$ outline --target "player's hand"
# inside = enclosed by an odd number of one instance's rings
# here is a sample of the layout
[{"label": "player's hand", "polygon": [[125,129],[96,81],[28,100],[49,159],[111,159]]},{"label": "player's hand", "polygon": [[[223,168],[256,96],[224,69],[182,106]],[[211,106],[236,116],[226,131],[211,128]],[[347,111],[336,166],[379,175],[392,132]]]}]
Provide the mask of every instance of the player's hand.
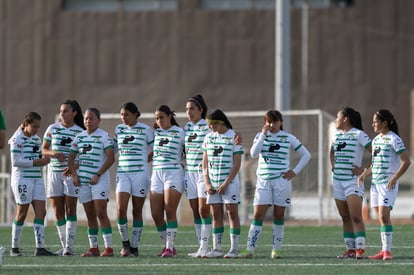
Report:
[{"label": "player's hand", "polygon": [[289,170],[286,172],[282,173],[282,177],[285,179],[290,180],[296,176],[295,172],[293,170]]},{"label": "player's hand", "polygon": [[265,124],[262,128],[262,134],[266,135],[266,134],[269,130],[270,129],[270,125]]},{"label": "player's hand", "polygon": [[77,174],[76,174],[72,176],[73,182],[74,185],[78,187],[80,186],[80,183],[79,178]]},{"label": "player's hand", "polygon": [[98,183],[100,176],[96,175],[94,175],[90,180],[89,184],[92,185],[96,185]]},{"label": "player's hand", "polygon": [[66,167],[63,172],[62,174],[67,177],[71,176],[71,172],[69,168],[70,167]]},{"label": "player's hand", "polygon": [[396,180],[393,176],[388,183],[387,185],[387,189],[390,190],[394,190],[395,188],[396,182],[397,184],[397,178]]},{"label": "player's hand", "polygon": [[56,152],[55,151],[54,156],[59,162],[64,162],[65,160],[65,155],[62,153],[60,152]]}]

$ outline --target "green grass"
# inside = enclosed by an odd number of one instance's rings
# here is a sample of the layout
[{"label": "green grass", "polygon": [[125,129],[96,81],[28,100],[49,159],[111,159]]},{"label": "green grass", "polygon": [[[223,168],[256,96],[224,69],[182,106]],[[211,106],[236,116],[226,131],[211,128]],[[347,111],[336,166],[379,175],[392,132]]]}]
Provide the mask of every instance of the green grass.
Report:
[{"label": "green grass", "polygon": [[[281,259],[271,259],[271,225],[266,225],[256,250],[256,257],[252,259],[193,259],[186,256],[189,252],[195,252],[197,248],[193,226],[180,226],[176,242],[177,256],[173,258],[160,258],[155,256],[163,247],[153,226],[145,226],[140,248],[140,256],[136,258],[120,258],[119,254],[121,243],[117,229],[113,229],[113,240],[116,256],[109,258],[83,258],[78,256],[87,249],[88,244],[85,227],[79,227],[74,249],[76,256],[70,257],[33,257],[34,239],[32,227],[25,227],[20,247],[23,253],[23,257],[11,257],[7,254],[10,247],[11,231],[9,227],[0,228],[0,242],[7,250],[3,258],[3,265],[0,269],[0,274],[60,274],[64,273],[83,274],[124,274],[141,273],[148,274],[152,273],[163,274],[214,274],[232,273],[261,275],[266,274],[365,274],[413,274],[414,266],[413,256],[414,232],[412,225],[394,225],[393,253],[394,259],[390,261],[358,260],[339,260],[334,257],[344,251],[341,228],[337,226],[301,226],[287,224],[285,230],[285,239]],[[367,230],[367,254],[374,254],[380,249],[379,226],[368,225]],[[54,251],[59,249],[56,230],[52,225],[46,228],[46,243],[48,248]],[[244,250],[248,227],[243,227],[240,248]],[[229,248],[228,228],[226,228],[224,242],[224,251]],[[103,242],[100,238],[100,245],[103,246]]]}]

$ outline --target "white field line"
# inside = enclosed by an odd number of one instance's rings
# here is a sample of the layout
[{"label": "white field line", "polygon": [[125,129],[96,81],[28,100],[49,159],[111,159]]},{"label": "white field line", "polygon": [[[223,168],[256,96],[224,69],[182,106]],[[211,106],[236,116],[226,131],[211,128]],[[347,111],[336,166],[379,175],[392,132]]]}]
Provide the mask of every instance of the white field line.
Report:
[{"label": "white field line", "polygon": [[[336,263],[268,263],[240,263],[239,261],[236,263],[213,263],[209,261],[204,262],[206,263],[167,263],[163,264],[159,263],[145,263],[141,264],[137,263],[129,264],[130,263],[116,264],[101,264],[81,264],[77,263],[76,265],[70,264],[59,264],[59,267],[70,267],[72,270],[77,268],[94,267],[162,267],[169,267],[174,266],[179,267],[183,266],[187,267],[191,266],[196,267],[202,266],[206,266],[207,262],[209,266],[223,266],[230,267],[228,266],[243,267],[257,267],[290,266],[297,267],[308,266],[310,267],[315,266],[348,266],[352,265],[363,266],[375,266],[379,264],[393,266],[414,266],[414,262],[410,261],[404,262],[395,262],[383,263],[383,261],[367,262],[355,261],[355,265],[350,261],[344,261]],[[3,267],[12,267],[15,269],[30,268],[39,267],[49,267],[54,265],[46,264],[25,264],[13,265],[3,264]]]}]

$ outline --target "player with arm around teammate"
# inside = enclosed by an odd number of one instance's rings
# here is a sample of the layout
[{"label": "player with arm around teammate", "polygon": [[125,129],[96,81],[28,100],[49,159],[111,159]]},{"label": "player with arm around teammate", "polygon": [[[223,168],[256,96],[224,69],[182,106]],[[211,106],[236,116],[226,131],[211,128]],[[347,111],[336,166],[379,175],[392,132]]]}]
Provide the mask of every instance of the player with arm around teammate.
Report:
[{"label": "player with arm around teammate", "polygon": [[42,176],[42,167],[50,162],[50,157],[42,157],[41,149],[42,143],[41,138],[36,134],[40,126],[41,116],[35,112],[30,112],[25,116],[21,126],[14,134],[9,141],[11,157],[12,172],[11,179],[11,186],[17,206],[16,213],[12,226],[12,248],[10,252],[10,256],[22,256],[19,246],[23,230],[23,225],[29,210],[30,205],[32,205],[34,212],[33,231],[34,229],[36,249],[34,256],[53,256],[54,254],[45,249],[45,234],[44,221],[46,214],[46,197],[44,184]]},{"label": "player with arm around teammate", "polygon": [[[290,206],[291,198],[291,181],[307,164],[311,156],[309,152],[301,142],[296,137],[289,133],[283,131],[283,121],[282,114],[276,110],[272,110],[265,113],[264,122],[261,132],[257,133],[255,137],[251,148],[250,153],[253,158],[259,157],[257,172],[257,179],[255,192],[253,220],[249,230],[247,242],[247,248],[240,257],[253,258],[257,242],[263,230],[263,221],[270,205],[273,205],[273,243],[272,247],[271,258],[281,258],[280,251],[284,236],[284,223],[285,207]],[[295,168],[290,169],[290,150],[292,149],[300,155],[300,159]]]},{"label": "player with arm around teammate", "polygon": [[[110,180],[109,169],[114,161],[114,157],[113,140],[108,133],[99,128],[100,118],[100,113],[98,109],[94,108],[88,108],[84,114],[84,122],[86,130],[78,134],[72,144],[68,162],[75,186],[79,186],[79,200],[83,205],[87,218],[89,247],[88,251],[80,255],[83,257],[100,256],[102,257],[113,256],[112,239],[112,227],[107,212],[107,206],[110,193]],[[100,224],[104,241],[104,251],[100,254],[98,246],[98,238],[99,224]],[[75,158],[79,156],[79,170],[75,162]]]},{"label": "player with arm around teammate", "polygon": [[352,108],[346,107],[339,111],[335,121],[337,130],[331,144],[330,159],[333,175],[333,194],[338,211],[342,219],[343,227],[343,236],[345,245],[347,250],[336,258],[343,259],[353,258],[360,259],[364,259],[366,234],[364,222],[362,216],[362,205],[364,194],[364,185],[359,186],[357,181],[359,176],[363,171],[361,167],[363,154],[366,148],[371,153],[371,140],[363,130],[361,117],[359,113]]},{"label": "player with arm around teammate", "polygon": [[407,170],[411,163],[403,141],[399,135],[398,124],[390,110],[383,109],[377,111],[373,116],[372,128],[377,135],[372,142],[372,162],[371,167],[364,171],[359,178],[359,184],[362,185],[366,176],[372,174],[370,194],[370,203],[378,218],[381,228],[380,233],[382,244],[382,248],[376,255],[368,256],[369,259],[386,260],[392,260],[391,248],[392,244],[393,230],[390,214],[395,203],[399,187],[399,179]]},{"label": "player with arm around teammate", "polygon": [[[151,157],[154,139],[154,135],[152,130],[149,126],[138,121],[140,113],[136,105],[130,101],[122,105],[120,112],[121,119],[123,123],[116,126],[115,130],[114,141],[115,151],[118,155],[118,161],[116,181],[117,221],[118,230],[122,240],[122,248],[120,253],[122,257],[133,256],[138,256],[138,247],[142,233],[143,227],[143,222],[142,211],[145,200],[150,184],[148,162]],[[133,215],[131,241],[129,242],[127,212],[130,197],[132,202],[132,217]]]},{"label": "player with arm around teammate", "polygon": [[61,244],[62,248],[54,253],[58,255],[69,256],[73,255],[72,246],[75,238],[77,226],[77,201],[79,194],[79,188],[73,184],[73,180],[67,163],[71,144],[77,134],[81,132],[85,129],[83,120],[83,116],[81,108],[76,100],[66,100],[60,107],[60,122],[52,124],[48,127],[44,135],[42,147],[42,154],[51,158],[47,173],[47,196],[55,213],[56,219],[56,226]]}]

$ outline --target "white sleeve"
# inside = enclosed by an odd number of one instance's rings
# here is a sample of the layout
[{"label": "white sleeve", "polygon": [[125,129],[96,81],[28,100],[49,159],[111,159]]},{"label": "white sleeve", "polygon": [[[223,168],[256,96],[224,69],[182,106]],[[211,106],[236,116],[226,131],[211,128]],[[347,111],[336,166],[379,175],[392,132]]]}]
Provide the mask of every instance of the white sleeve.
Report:
[{"label": "white sleeve", "polygon": [[21,158],[21,154],[12,153],[11,156],[11,162],[13,167],[26,168],[33,167],[33,160]]},{"label": "white sleeve", "polygon": [[294,169],[293,170],[296,175],[302,171],[309,161],[311,157],[310,153],[305,146],[302,145],[296,152],[298,152],[299,153],[301,157],[298,163]]},{"label": "white sleeve", "polygon": [[258,133],[255,138],[253,142],[253,144],[250,150],[250,153],[252,158],[256,158],[258,157],[260,153],[265,139],[265,135],[261,133]]}]

